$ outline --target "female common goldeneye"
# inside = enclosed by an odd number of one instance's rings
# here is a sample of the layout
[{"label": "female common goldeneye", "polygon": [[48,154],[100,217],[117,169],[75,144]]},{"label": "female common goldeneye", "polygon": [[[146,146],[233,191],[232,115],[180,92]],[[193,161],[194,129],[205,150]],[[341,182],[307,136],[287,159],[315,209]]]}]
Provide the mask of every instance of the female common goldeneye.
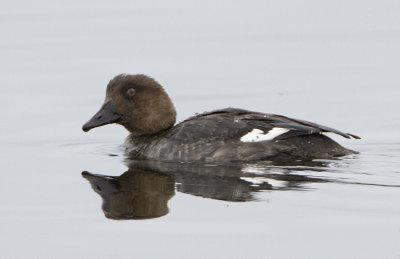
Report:
[{"label": "female common goldeneye", "polygon": [[174,126],[176,119],[176,112],[173,104],[169,97],[160,84],[153,79],[145,75],[131,75],[121,74],[112,79],[108,84],[104,103],[100,110],[82,127],[85,132],[93,128],[113,123],[121,124],[131,133],[125,142],[127,151],[132,158],[176,162],[231,162],[240,161],[245,162],[265,160],[305,160],[330,158],[357,153],[341,146],[330,138],[321,133],[332,132],[347,138],[360,139],[357,136],[307,121],[289,118],[281,115],[269,114],[233,108],[222,109],[204,113],[194,116]]}]

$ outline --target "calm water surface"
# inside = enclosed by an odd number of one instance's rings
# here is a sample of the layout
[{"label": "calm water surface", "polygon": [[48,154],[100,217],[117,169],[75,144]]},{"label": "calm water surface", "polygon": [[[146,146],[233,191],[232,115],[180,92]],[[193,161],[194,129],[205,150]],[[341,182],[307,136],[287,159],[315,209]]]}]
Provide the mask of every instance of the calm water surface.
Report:
[{"label": "calm water surface", "polygon": [[[398,75],[400,60],[399,6],[397,1],[387,1],[378,5],[374,1],[319,2],[277,4],[254,0],[253,4],[224,2],[202,4],[192,1],[100,2],[63,1],[40,1],[20,3],[8,1],[0,11],[0,76],[2,119],[0,123],[0,153],[3,179],[0,184],[0,238],[1,258],[306,258],[400,258],[400,118],[399,113],[400,81]],[[107,126],[83,134],[81,127],[98,109],[104,97],[106,84],[113,76],[122,72],[151,74],[165,86],[176,106],[179,121],[198,112],[231,106],[286,115],[327,125],[361,136],[362,140],[349,140],[332,136],[337,141],[361,154],[334,160],[318,160],[306,163],[275,164],[266,162],[253,164],[199,165],[131,161],[124,156],[121,145],[127,133],[121,126]]]}]

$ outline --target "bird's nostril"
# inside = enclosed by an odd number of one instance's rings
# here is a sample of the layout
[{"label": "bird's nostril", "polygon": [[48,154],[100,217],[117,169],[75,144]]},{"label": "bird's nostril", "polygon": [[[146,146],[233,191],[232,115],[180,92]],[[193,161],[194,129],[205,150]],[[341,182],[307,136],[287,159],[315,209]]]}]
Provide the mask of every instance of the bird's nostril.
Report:
[{"label": "bird's nostril", "polygon": [[96,119],[100,119],[104,116],[100,115],[96,117],[98,118]]}]

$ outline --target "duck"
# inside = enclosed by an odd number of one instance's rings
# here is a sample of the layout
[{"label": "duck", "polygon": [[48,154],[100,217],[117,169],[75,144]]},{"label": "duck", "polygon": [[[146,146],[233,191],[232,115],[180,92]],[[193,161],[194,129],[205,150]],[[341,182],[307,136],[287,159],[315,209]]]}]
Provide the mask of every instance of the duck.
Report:
[{"label": "duck", "polygon": [[208,163],[276,161],[301,161],[319,159],[329,159],[359,153],[341,146],[324,133],[333,133],[348,139],[361,139],[358,136],[308,121],[286,117],[281,115],[258,112],[237,108],[225,108],[197,114],[181,122],[176,125],[176,111],[173,103],[161,84],[151,77],[141,74],[120,74],[111,79],[107,86],[105,99],[99,111],[81,127],[86,132],[97,127],[115,123],[124,126],[130,133],[124,143],[125,151],[129,158],[136,160],[149,160],[169,162],[191,163],[195,162]]}]

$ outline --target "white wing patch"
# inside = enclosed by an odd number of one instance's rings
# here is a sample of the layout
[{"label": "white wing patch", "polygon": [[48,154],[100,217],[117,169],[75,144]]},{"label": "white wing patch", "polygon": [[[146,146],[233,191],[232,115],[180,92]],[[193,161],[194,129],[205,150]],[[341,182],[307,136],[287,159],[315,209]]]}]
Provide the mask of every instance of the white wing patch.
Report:
[{"label": "white wing patch", "polygon": [[259,129],[254,129],[241,137],[240,140],[243,142],[259,142],[273,139],[276,137],[289,131],[289,129],[279,127],[275,127],[273,128],[265,133],[265,132]]},{"label": "white wing patch", "polygon": [[246,181],[250,183],[252,183],[253,186],[262,185],[260,184],[266,183],[270,184],[273,188],[281,188],[286,187],[286,181],[282,181],[269,178],[259,177],[240,177],[240,179]]}]

